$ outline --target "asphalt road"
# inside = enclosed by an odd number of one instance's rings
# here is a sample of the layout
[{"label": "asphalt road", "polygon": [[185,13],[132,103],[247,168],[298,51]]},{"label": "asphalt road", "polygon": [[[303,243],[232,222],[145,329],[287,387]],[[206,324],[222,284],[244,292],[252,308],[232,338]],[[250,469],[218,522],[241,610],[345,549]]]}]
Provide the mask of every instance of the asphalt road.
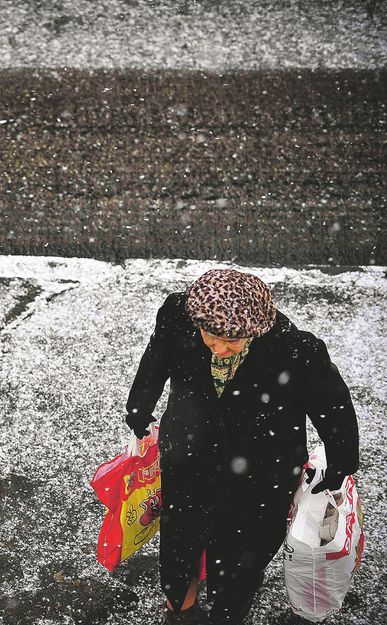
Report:
[{"label": "asphalt road", "polygon": [[94,71],[79,69],[24,69],[0,70],[0,172],[0,253],[91,257],[116,261],[131,257],[158,257],[232,260],[246,264],[293,265],[309,263],[341,265],[386,264],[386,241],[383,227],[386,204],[386,115],[387,69],[296,69],[224,73],[98,69]]},{"label": "asphalt road", "polygon": [[326,0],[320,3],[280,0],[79,0],[0,0],[0,174],[0,253],[96,257],[120,262],[127,257],[169,257],[222,259],[270,265],[317,263],[336,265],[385,264],[387,247],[382,228],[386,197],[385,154],[386,145],[387,17],[383,0]]}]

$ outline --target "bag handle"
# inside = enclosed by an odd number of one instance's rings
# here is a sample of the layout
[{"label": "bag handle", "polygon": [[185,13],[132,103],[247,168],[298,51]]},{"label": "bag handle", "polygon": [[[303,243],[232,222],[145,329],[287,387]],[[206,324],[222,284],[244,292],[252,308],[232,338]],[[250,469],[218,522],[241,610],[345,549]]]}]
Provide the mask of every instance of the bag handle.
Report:
[{"label": "bag handle", "polygon": [[335,509],[338,509],[339,507],[332,493],[329,489],[325,489],[327,490],[321,491],[324,493],[331,504]]},{"label": "bag handle", "polygon": [[[128,457],[135,456],[139,456],[141,452],[141,444],[143,439],[138,439],[133,430],[132,430],[130,434],[129,440],[126,449]],[[158,426],[152,422],[148,427],[150,434],[146,438],[150,438],[152,441],[152,443],[156,442],[158,438]]]},{"label": "bag handle", "polygon": [[138,455],[139,449],[138,443],[138,439],[135,434],[133,430],[132,430],[129,436],[129,440],[127,446],[126,445],[126,450],[128,457]]},{"label": "bag handle", "polygon": [[[311,480],[310,484],[306,483],[306,477],[303,482],[303,491],[309,490],[310,494],[314,487],[324,479],[325,472],[323,468],[319,467],[309,467],[315,469],[315,473],[312,480]],[[331,505],[336,509],[339,507],[332,493],[328,488],[321,492],[325,495]]]}]

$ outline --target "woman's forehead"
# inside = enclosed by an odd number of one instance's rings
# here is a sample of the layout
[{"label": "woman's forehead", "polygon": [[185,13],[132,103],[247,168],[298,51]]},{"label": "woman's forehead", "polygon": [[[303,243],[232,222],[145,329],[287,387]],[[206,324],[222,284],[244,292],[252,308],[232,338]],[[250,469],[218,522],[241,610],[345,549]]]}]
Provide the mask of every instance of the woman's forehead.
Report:
[{"label": "woman's forehead", "polygon": [[238,342],[244,340],[243,338],[231,338],[219,336],[211,333],[212,332],[207,331],[202,328],[200,328],[202,332],[203,332],[212,338],[220,340],[227,342]]}]

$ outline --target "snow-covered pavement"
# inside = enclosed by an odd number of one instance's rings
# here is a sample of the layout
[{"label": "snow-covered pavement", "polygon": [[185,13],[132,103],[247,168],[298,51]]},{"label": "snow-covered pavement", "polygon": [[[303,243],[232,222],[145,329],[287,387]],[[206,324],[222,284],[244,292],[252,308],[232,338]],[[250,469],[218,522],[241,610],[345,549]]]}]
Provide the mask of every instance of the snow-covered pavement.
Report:
[{"label": "snow-covered pavement", "polygon": [[[155,625],[161,623],[157,562],[157,538],[110,576],[95,560],[95,546],[103,512],[88,483],[97,465],[121,451],[129,434],[124,422],[126,396],[142,352],[153,327],[156,310],[170,291],[182,289],[207,269],[220,263],[179,260],[127,260],[121,266],[88,259],[4,256],[0,257],[1,421],[0,479],[1,503],[1,531],[0,572],[4,582],[0,605],[4,625],[105,624]],[[359,419],[361,438],[361,468],[356,477],[365,513],[366,546],[363,561],[341,614],[326,622],[347,625],[383,625],[385,621],[382,579],[384,528],[382,517],[384,506],[383,420],[385,416],[385,328],[383,324],[386,289],[384,268],[375,266],[346,270],[329,267],[307,267],[301,270],[282,268],[248,268],[270,284],[278,308],[290,316],[301,328],[311,330],[326,341],[332,357],[350,387]],[[270,566],[262,597],[255,605],[248,625],[291,623],[283,581],[281,555]],[[159,417],[165,400],[165,393],[156,411]],[[310,430],[310,446],[317,440]]]},{"label": "snow-covered pavement", "polygon": [[387,21],[382,1],[344,0],[326,0],[312,3],[301,0],[127,0],[77,0],[63,0],[59,2],[48,0],[0,0],[1,16],[4,26],[0,32],[0,68],[35,67],[109,68],[176,69],[226,71],[254,69],[319,68],[379,68],[387,63],[386,41]]}]

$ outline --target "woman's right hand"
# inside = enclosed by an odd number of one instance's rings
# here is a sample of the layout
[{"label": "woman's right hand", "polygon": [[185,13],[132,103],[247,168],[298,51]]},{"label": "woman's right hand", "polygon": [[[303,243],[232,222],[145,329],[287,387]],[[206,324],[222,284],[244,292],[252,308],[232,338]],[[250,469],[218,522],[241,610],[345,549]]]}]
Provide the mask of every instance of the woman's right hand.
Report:
[{"label": "woman's right hand", "polygon": [[151,415],[146,416],[142,415],[141,417],[138,413],[132,414],[126,414],[126,422],[129,427],[134,433],[139,440],[150,434],[150,432],[147,428],[151,425],[149,424],[158,421]]}]

